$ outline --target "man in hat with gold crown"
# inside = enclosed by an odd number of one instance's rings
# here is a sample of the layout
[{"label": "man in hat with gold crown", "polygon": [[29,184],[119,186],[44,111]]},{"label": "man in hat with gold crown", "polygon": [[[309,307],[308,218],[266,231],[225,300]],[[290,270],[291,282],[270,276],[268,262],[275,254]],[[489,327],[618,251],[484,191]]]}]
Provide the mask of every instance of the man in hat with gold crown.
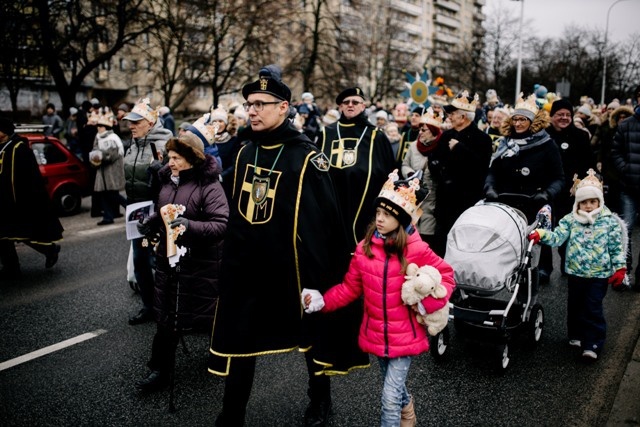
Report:
[{"label": "man in hat with gold crown", "polygon": [[429,168],[438,187],[435,210],[436,228],[433,248],[440,256],[444,256],[447,235],[453,224],[463,211],[477,203],[483,196],[483,183],[486,177],[492,152],[492,139],[473,124],[479,100],[478,96],[471,97],[466,90],[457,95],[450,104],[443,107],[453,128],[444,131],[438,143],[438,147],[429,159]]},{"label": "man in hat with gold crown", "polygon": [[370,123],[365,113],[365,95],[361,87],[351,87],[342,91],[335,99],[341,113],[339,121],[324,128],[317,142],[330,162],[330,173],[339,202],[345,226],[349,235],[350,243],[346,250],[351,253],[359,241],[364,237],[367,226],[374,214],[373,201],[377,195],[378,190],[386,180],[389,173],[394,169],[396,164],[390,142],[382,130]]},{"label": "man in hat with gold crown", "polygon": [[311,400],[305,418],[305,425],[326,425],[331,405],[330,384],[327,374],[347,373],[350,368],[368,364],[368,357],[357,348],[358,323],[362,312],[362,306],[325,316],[306,316],[300,301],[300,292],[304,287],[323,290],[339,281],[349,262],[345,235],[329,173],[329,160],[307,137],[296,129],[288,118],[290,112],[291,90],[281,79],[279,66],[270,65],[259,70],[259,79],[244,86],[242,90],[250,125],[242,134],[246,142],[237,154],[231,192],[230,211],[219,281],[219,298],[211,339],[209,372],[226,378],[222,410],[216,421],[216,426],[243,426],[254,377],[257,357],[300,350],[304,352],[309,374],[308,394]]},{"label": "man in hat with gold crown", "polygon": [[565,268],[568,276],[567,327],[569,345],[581,349],[583,358],[588,361],[596,361],[602,351],[606,336],[606,324],[603,307],[603,301],[609,284],[616,290],[625,287],[626,261],[626,253],[628,245],[626,225],[619,217],[604,205],[603,186],[593,169],[589,169],[585,178],[581,180],[574,176],[575,183],[572,189],[575,199],[572,211],[563,217],[553,231],[536,229],[529,236],[529,240],[556,247],[567,241],[567,250]]},{"label": "man in hat with gold crown", "polygon": [[[149,99],[145,98],[138,101],[124,119],[129,121],[132,134],[132,143],[124,157],[125,189],[128,204],[146,201],[156,201],[159,189],[156,172],[162,167],[162,157],[166,143],[173,135],[170,130],[164,129],[158,118],[158,112],[150,106]],[[133,325],[153,321],[153,296],[154,284],[153,269],[154,261],[151,245],[143,246],[144,238],[131,239],[132,246],[134,270],[136,281],[139,287],[143,306],[138,313],[129,319],[129,324]],[[155,145],[155,152],[151,147]]]}]

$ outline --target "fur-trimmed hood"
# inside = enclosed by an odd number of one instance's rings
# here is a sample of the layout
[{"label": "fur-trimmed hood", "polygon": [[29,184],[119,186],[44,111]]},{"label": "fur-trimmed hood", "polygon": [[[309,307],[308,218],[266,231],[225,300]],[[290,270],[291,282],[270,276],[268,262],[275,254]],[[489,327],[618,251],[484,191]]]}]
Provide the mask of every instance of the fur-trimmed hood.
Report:
[{"label": "fur-trimmed hood", "polygon": [[612,129],[617,127],[619,119],[620,114],[624,112],[628,114],[630,118],[634,113],[632,108],[628,106],[624,105],[617,108],[610,114],[609,121],[609,125]]},{"label": "fur-trimmed hood", "polygon": [[[550,119],[549,115],[546,111],[541,109],[535,116],[529,130],[533,135],[547,128],[550,124]],[[514,131],[512,124],[512,115],[503,121],[501,125],[500,130],[501,135],[507,136],[511,136]]]}]

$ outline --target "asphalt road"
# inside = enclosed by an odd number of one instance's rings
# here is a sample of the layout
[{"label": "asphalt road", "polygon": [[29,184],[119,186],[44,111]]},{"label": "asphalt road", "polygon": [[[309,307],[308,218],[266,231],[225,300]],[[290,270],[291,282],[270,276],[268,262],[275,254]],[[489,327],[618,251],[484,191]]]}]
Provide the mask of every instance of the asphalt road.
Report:
[{"label": "asphalt road", "polygon": [[[211,426],[221,407],[223,380],[205,372],[209,336],[186,336],[188,355],[179,348],[177,358],[176,413],[168,413],[168,391],[143,396],[134,390],[133,382],[146,374],[146,364],[155,327],[151,324],[129,326],[126,318],[137,310],[139,301],[126,282],[126,258],[129,251],[121,218],[112,226],[97,227],[86,206],[81,215],[62,219],[66,230],[59,262],[52,270],[44,270],[44,257],[23,245],[18,248],[24,274],[22,281],[0,283],[0,422],[4,426],[178,426]],[[451,344],[445,360],[438,364],[429,353],[416,358],[412,365],[407,385],[415,398],[419,426],[598,426],[607,424],[618,388],[639,336],[640,293],[610,291],[605,300],[608,329],[607,347],[596,364],[583,364],[577,352],[566,345],[566,282],[555,270],[551,284],[541,290],[539,300],[544,307],[546,323],[542,341],[534,351],[522,346],[514,350],[510,367],[505,373],[496,373],[492,346],[475,345],[463,339],[451,328]],[[301,426],[306,403],[306,373],[301,353],[260,358],[247,417],[247,426]],[[380,377],[374,357],[371,368],[333,379],[333,413],[330,426],[379,426]],[[96,336],[5,369],[8,361],[89,333]]]}]

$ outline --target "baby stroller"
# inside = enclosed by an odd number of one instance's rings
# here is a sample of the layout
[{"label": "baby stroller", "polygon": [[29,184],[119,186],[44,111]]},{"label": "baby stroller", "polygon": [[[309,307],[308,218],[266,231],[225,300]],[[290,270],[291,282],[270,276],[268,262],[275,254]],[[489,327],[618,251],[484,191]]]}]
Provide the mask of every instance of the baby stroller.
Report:
[{"label": "baby stroller", "polygon": [[[529,201],[527,196],[507,194],[501,195],[498,202],[488,202],[482,201],[463,212],[454,224],[448,235],[445,259],[454,269],[456,289],[449,303],[456,332],[463,337],[493,344],[497,350],[495,355],[496,367],[504,371],[509,365],[511,354],[509,345],[514,337],[524,334],[533,348],[542,338],[544,322],[544,310],[537,300],[537,264],[540,249],[527,239],[527,235],[535,228],[551,228],[551,210],[547,204],[540,210],[533,224],[529,225],[523,211],[513,207],[517,198],[518,204]],[[447,349],[448,331],[434,343],[436,352],[440,355]]]}]

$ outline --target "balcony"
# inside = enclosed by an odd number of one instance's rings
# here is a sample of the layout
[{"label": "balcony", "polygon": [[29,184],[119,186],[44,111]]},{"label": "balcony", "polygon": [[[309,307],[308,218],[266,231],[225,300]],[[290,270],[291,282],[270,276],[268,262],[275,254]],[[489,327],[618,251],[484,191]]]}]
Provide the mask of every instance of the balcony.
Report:
[{"label": "balcony", "polygon": [[438,24],[452,28],[459,28],[460,26],[460,21],[457,19],[438,13],[437,12],[434,16],[434,23]]},{"label": "balcony", "polygon": [[411,15],[415,17],[421,17],[423,14],[423,10],[421,6],[401,1],[390,1],[390,7],[401,12],[405,14]]},{"label": "balcony", "polygon": [[455,35],[449,33],[445,33],[440,31],[435,31],[434,34],[434,40],[447,44],[449,44],[454,45],[459,43],[460,41],[459,37]]},{"label": "balcony", "polygon": [[444,8],[454,12],[459,12],[461,8],[459,4],[452,1],[444,0],[438,0],[434,2],[435,9],[436,8]]}]

